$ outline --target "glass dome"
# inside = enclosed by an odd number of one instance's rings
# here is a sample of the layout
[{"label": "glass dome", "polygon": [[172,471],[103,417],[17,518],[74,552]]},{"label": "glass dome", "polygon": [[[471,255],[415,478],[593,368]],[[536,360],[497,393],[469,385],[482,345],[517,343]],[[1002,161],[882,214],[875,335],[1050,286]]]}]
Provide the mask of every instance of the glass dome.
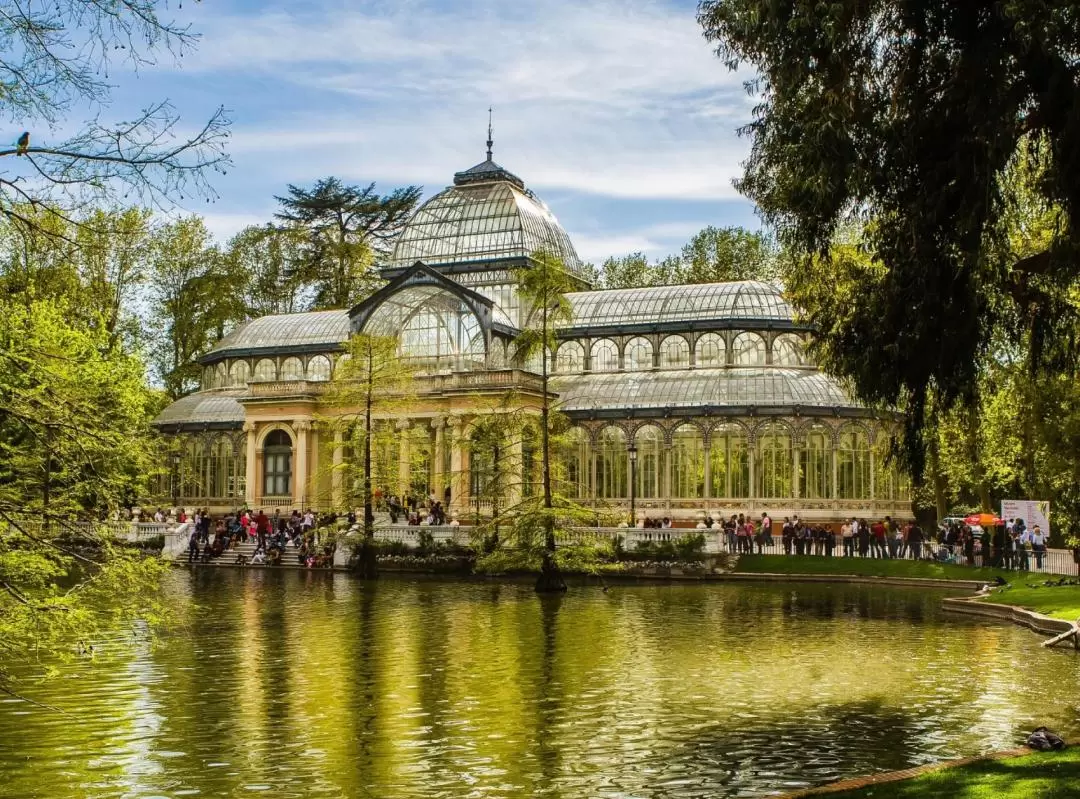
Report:
[{"label": "glass dome", "polygon": [[420,207],[397,240],[389,266],[405,268],[419,261],[431,266],[469,262],[524,258],[541,249],[545,249],[561,259],[571,273],[582,276],[582,264],[568,236],[546,205],[525,188],[519,179],[489,160],[456,175],[455,183],[430,199]]}]

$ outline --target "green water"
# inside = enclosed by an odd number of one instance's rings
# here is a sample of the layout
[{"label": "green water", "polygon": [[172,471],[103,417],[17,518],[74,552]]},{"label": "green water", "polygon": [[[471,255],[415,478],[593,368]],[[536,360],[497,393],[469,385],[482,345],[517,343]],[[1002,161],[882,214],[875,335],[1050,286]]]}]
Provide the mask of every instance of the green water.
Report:
[{"label": "green water", "polygon": [[47,685],[25,686],[30,696],[67,710],[67,716],[13,700],[0,703],[0,797],[307,797],[698,797],[763,796],[806,785],[1015,745],[1031,727],[1042,723],[1074,737],[1080,733],[1080,658],[1070,651],[1041,651],[1038,636],[1020,628],[943,616],[939,593],[864,587],[709,585],[575,589],[562,599],[540,601],[527,587],[385,579],[371,589],[344,576],[290,572],[205,570],[174,573],[166,589],[186,626],[151,645],[142,635],[100,643],[94,660],[80,660]]}]

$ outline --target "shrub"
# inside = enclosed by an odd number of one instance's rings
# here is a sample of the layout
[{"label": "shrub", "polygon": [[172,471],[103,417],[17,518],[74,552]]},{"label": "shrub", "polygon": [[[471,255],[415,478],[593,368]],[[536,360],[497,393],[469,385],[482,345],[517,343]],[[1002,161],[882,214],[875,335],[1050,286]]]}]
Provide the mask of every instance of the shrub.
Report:
[{"label": "shrub", "polygon": [[685,535],[676,541],[674,545],[678,555],[679,559],[686,561],[693,561],[700,560],[704,554],[705,548],[705,536],[700,533]]}]

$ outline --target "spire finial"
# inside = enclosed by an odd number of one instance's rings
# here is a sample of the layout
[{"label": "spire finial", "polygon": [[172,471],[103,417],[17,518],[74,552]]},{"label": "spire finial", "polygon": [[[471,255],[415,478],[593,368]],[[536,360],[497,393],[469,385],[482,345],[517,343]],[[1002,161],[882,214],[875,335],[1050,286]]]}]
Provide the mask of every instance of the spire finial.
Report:
[{"label": "spire finial", "polygon": [[491,162],[493,154],[493,145],[492,122],[492,109],[489,105],[489,119],[487,145],[487,160]]}]

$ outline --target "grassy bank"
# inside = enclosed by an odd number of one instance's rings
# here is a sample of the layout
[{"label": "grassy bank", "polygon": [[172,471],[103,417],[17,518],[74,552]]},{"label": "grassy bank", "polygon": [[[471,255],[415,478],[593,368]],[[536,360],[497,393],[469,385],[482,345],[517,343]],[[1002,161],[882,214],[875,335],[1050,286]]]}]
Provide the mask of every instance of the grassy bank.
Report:
[{"label": "grassy bank", "polygon": [[928,773],[908,780],[867,786],[859,789],[828,794],[829,799],[927,799],[933,797],[956,799],[1064,799],[1077,796],[1080,783],[1080,747],[1074,746],[1060,752],[1041,753],[999,760],[987,760]]},{"label": "grassy bank", "polygon": [[982,601],[1019,606],[1052,617],[1074,622],[1080,617],[1080,585],[1050,586],[1040,585],[1047,578],[1042,575],[1026,575],[1018,577],[1014,573],[1013,581],[1007,588],[995,590]]},{"label": "grassy bank", "polygon": [[991,582],[999,575],[1008,580],[1017,578],[1017,573],[993,569],[976,568],[925,561],[803,556],[768,556],[742,555],[733,571],[740,573],[810,574],[817,575],[900,577]]}]

